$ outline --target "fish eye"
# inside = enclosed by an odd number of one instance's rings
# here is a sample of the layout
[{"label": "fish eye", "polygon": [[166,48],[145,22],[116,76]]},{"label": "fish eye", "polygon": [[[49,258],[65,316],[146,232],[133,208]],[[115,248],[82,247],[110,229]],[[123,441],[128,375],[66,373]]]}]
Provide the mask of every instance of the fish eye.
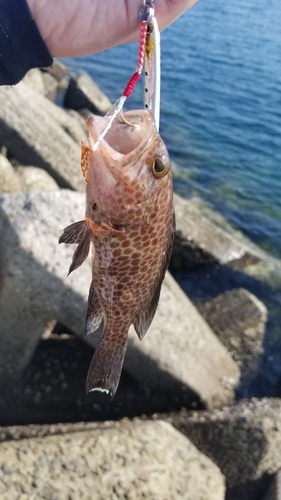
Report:
[{"label": "fish eye", "polygon": [[167,172],[167,169],[165,164],[161,159],[157,157],[153,162],[151,168],[152,166],[152,171],[155,177],[160,177],[164,176]]}]

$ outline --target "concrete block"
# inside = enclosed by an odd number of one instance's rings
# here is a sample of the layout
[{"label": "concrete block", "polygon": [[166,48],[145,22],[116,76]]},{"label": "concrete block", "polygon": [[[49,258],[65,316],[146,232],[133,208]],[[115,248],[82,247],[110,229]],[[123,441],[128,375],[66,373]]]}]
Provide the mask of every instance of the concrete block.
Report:
[{"label": "concrete block", "polygon": [[[21,369],[29,362],[36,345],[46,326],[51,320],[59,321],[78,335],[84,336],[84,325],[91,274],[90,258],[85,264],[67,278],[67,274],[74,248],[71,244],[58,246],[58,239],[64,227],[84,217],[85,198],[83,194],[61,190],[56,192],[6,195],[0,198],[0,232],[2,236],[1,252],[0,325],[1,346],[0,357],[1,378],[2,383],[21,373]],[[141,343],[134,332],[130,337],[124,367],[136,378],[149,387],[154,387],[164,391],[170,390],[180,383],[195,392],[208,408],[229,401],[232,397],[239,373],[238,368],[225,349],[194,307],[171,277],[168,274],[163,286],[159,308],[150,330]],[[95,346],[99,338],[95,334],[92,341]]]},{"label": "concrete block", "polygon": [[87,500],[113,500],[122,499],[138,500],[142,498],[149,500],[223,500],[225,491],[224,479],[220,471],[208,458],[203,455],[182,435],[167,423],[160,421],[155,422],[135,420],[131,422],[125,420],[120,423],[112,423],[100,424],[95,430],[52,436],[0,443],[0,494],[2,500],[10,500],[22,494],[29,498],[58,498],[62,500],[76,499]]}]

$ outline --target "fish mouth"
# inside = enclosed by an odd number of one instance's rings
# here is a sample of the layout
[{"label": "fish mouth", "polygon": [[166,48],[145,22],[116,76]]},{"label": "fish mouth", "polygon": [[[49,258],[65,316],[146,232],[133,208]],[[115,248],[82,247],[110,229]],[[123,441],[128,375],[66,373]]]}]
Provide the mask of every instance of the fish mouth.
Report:
[{"label": "fish mouth", "polygon": [[89,142],[90,150],[97,150],[105,156],[109,156],[112,160],[122,161],[123,166],[128,165],[134,158],[135,162],[143,152],[148,149],[154,136],[153,132],[156,130],[153,115],[147,110],[134,110],[123,113],[119,113],[112,123],[110,128],[104,137],[100,139],[101,134],[103,133],[109,123],[111,115],[103,117],[94,115],[90,116],[87,121],[87,126],[89,133]]}]

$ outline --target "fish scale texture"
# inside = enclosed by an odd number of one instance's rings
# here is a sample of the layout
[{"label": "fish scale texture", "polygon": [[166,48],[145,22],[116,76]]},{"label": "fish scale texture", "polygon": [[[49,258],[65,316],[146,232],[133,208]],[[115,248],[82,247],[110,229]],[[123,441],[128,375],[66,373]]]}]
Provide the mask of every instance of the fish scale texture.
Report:
[{"label": "fish scale texture", "polygon": [[[156,129],[152,114],[147,109],[125,112],[124,120],[116,117],[104,139],[97,143],[100,132],[108,127],[108,117],[90,116],[87,121],[89,135],[88,166],[84,164],[85,147],[82,151],[82,169],[86,182],[86,234],[93,244],[94,249],[92,282],[85,330],[90,333],[94,331],[91,325],[97,325],[102,316],[104,321],[102,336],[90,367],[86,383],[87,391],[100,388],[114,395],[118,386],[126,348],[129,326],[133,324],[140,339],[145,335],[153,319],[158,303],[162,283],[170,258],[174,234],[174,221],[172,175],[169,156],[166,148]],[[84,258],[88,244],[86,235],[79,243],[74,255],[72,267],[77,267]],[[68,233],[67,227],[63,233]]]},{"label": "fish scale texture", "polygon": [[72,433],[64,435],[0,443],[0,494],[2,500],[21,499],[84,500],[138,500],[142,498],[149,500],[223,500],[225,490],[223,477],[217,466],[201,453],[181,434],[170,425],[161,421],[156,422],[136,420],[132,422],[125,421],[111,426],[106,425],[92,431]]}]

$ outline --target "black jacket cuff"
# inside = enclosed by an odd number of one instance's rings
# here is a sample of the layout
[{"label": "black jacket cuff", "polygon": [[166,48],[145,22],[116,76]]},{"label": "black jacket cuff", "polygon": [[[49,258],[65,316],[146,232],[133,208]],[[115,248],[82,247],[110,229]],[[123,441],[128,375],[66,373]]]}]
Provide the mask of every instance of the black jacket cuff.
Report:
[{"label": "black jacket cuff", "polygon": [[53,60],[42,38],[25,0],[0,0],[0,85],[14,85],[20,81],[29,69],[37,67],[46,67],[52,65]]}]

